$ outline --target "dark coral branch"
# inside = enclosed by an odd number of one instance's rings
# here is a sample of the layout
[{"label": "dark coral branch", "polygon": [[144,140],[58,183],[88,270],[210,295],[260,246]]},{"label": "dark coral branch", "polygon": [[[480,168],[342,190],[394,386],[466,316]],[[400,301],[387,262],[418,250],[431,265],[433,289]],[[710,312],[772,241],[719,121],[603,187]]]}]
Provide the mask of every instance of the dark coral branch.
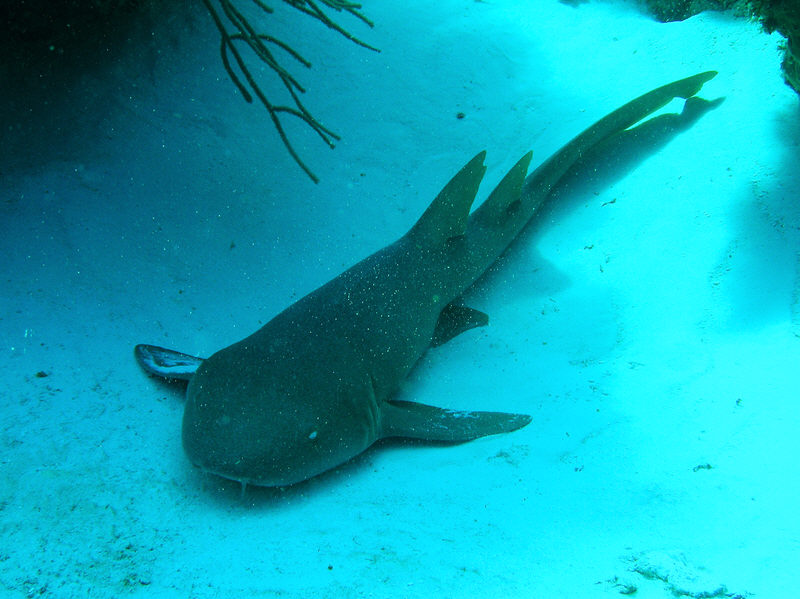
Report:
[{"label": "dark coral branch", "polygon": [[[305,107],[298,96],[306,91],[286,68],[282,65],[272,52],[269,46],[278,47],[307,69],[312,65],[287,43],[273,36],[256,30],[235,4],[238,0],[202,0],[221,36],[221,58],[225,70],[246,101],[251,104],[255,95],[267,110],[281,140],[291,156],[315,183],[320,180],[301,159],[289,140],[280,117],[282,115],[290,115],[303,121],[332,149],[339,136],[316,119]],[[294,106],[273,104],[255,80],[236,44],[244,44],[279,77],[292,99]],[[314,0],[283,0],[286,4],[315,19],[357,44],[375,51],[380,51],[352,35],[332,20]],[[347,12],[371,27],[373,23],[360,12],[361,5],[344,0],[320,0],[321,4],[338,12]],[[274,10],[261,0],[249,0],[264,12],[270,15]],[[233,56],[235,68],[230,59],[229,54]],[[217,4],[222,12],[217,11]],[[223,14],[227,22],[223,22]]]}]

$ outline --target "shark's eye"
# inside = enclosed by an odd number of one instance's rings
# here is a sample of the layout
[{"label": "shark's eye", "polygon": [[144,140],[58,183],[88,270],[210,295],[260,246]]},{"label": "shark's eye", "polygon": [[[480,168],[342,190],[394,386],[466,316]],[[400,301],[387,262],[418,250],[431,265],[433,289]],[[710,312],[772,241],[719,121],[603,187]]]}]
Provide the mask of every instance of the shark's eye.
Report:
[{"label": "shark's eye", "polygon": [[318,434],[319,433],[315,430],[308,435],[308,437],[311,441],[312,440],[316,439]]}]

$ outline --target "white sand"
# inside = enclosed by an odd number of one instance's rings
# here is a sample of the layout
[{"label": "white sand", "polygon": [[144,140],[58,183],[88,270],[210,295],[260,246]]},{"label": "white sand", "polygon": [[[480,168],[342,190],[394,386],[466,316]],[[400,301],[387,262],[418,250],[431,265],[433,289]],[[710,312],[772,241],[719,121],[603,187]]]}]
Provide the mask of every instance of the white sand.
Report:
[{"label": "white sand", "polygon": [[[24,121],[31,132],[17,162],[0,170],[1,344],[0,594],[9,597],[116,597],[129,594],[173,597],[615,597],[636,587],[638,597],[795,597],[800,581],[800,441],[800,211],[798,99],[779,75],[778,38],[730,15],[704,14],[682,23],[657,24],[626,4],[446,0],[404,3],[366,2],[375,31],[343,18],[349,29],[382,49],[381,55],[358,48],[317,24],[282,9],[274,19],[294,29],[284,37],[315,63],[313,71],[299,72],[311,111],[344,137],[332,153],[310,131],[291,125],[290,136],[322,182],[312,185],[281,147],[262,107],[243,103],[221,67],[215,30],[201,12],[190,30],[181,20],[155,31],[160,47],[76,82],[71,97],[53,98],[52,109]],[[721,72],[700,95],[725,101],[663,147],[634,156],[624,168],[598,161],[596,174],[584,171],[469,296],[470,304],[491,314],[491,324],[429,353],[404,388],[403,397],[442,406],[529,412],[534,422],[522,431],[449,448],[385,444],[331,473],[288,490],[248,489],[243,501],[238,485],[192,468],[180,445],[182,393],[143,375],[132,357],[133,344],[145,341],[204,356],[247,335],[291,302],[406,231],[446,181],[478,150],[488,149],[485,194],[524,151],[534,148],[536,164],[593,121],[652,87],[711,68]]]}]

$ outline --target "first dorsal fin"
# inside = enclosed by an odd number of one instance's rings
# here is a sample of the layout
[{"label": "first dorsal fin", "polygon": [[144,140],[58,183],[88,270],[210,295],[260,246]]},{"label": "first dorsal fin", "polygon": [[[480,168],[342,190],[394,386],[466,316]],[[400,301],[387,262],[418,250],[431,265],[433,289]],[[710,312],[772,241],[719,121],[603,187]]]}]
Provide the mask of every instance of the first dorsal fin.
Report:
[{"label": "first dorsal fin", "polygon": [[487,151],[482,151],[466,164],[445,186],[433,201],[410,231],[410,235],[430,243],[442,243],[449,239],[463,235],[465,231],[471,207],[486,169],[483,163]]}]

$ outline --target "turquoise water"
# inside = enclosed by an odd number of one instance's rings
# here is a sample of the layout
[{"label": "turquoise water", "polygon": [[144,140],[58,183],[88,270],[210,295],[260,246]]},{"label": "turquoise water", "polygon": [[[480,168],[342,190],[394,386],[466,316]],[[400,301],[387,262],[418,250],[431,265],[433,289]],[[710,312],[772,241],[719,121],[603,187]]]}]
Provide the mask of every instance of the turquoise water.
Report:
[{"label": "turquoise water", "polygon": [[[800,323],[800,211],[797,200],[798,97],[781,81],[778,38],[730,15],[705,13],[681,23],[657,24],[628,3],[447,2],[367,3],[374,29],[340,14],[339,23],[382,52],[374,54],[285,7],[269,19],[314,66],[291,69],[307,90],[302,102],[342,139],[332,151],[304,125],[287,121],[287,135],[320,182],[314,185],[285,151],[262,105],[245,103],[220,64],[218,33],[200,6],[132,30],[127,50],[99,67],[56,75],[36,90],[6,95],[0,169],[2,291],[0,295],[0,440],[0,593],[5,596],[114,597],[125,595],[191,597],[616,597],[726,596],[787,597],[798,584],[800,519],[797,515]],[[427,353],[401,389],[401,398],[450,408],[528,413],[533,423],[519,431],[448,448],[387,441],[334,471],[287,489],[242,488],[192,467],[181,450],[182,389],[145,376],[132,357],[135,343],[153,343],[203,357],[252,333],[285,307],[407,231],[457,169],[480,150],[488,151],[480,201],[519,157],[532,148],[536,166],[596,119],[653,87],[711,68],[720,72],[699,95],[722,102],[683,131],[629,148],[611,148],[569,175],[544,212],[465,299],[489,315],[490,323]],[[282,87],[255,59],[252,71],[277,100]]]}]

